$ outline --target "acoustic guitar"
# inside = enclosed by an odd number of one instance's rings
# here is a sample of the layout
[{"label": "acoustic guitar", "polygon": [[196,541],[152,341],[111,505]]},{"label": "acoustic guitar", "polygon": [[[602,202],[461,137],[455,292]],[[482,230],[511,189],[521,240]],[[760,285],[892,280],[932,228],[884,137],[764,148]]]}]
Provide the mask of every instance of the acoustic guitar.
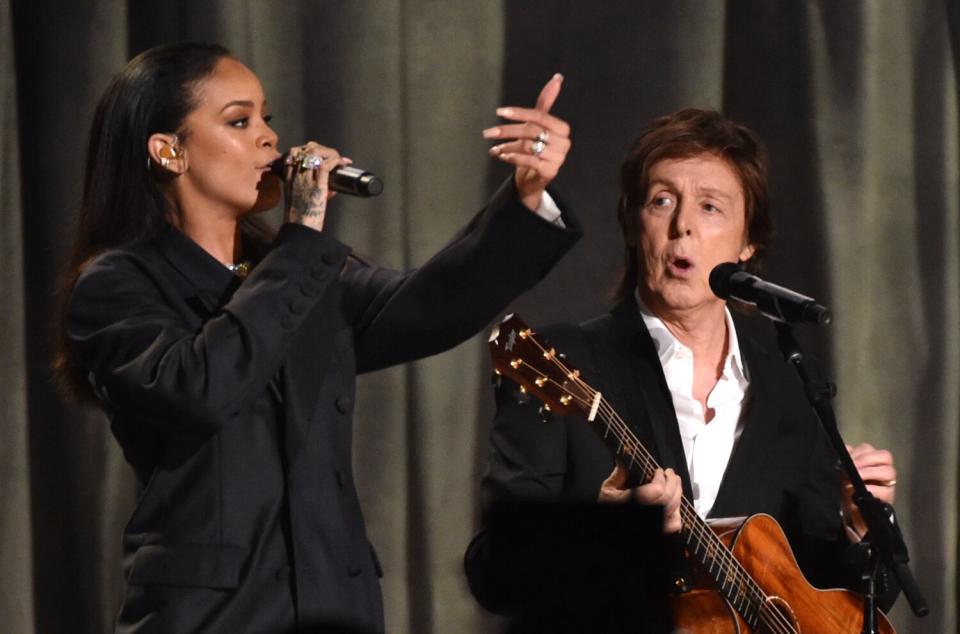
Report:
[{"label": "acoustic guitar", "polygon": [[[681,539],[689,556],[697,563],[709,586],[671,595],[676,633],[702,634],[706,633],[823,634],[856,633],[862,631],[863,601],[859,594],[845,589],[820,590],[809,584],[800,570],[783,531],[772,516],[761,514],[725,523],[709,523],[697,515],[693,504],[684,497],[681,502]],[[522,392],[528,392],[542,400],[544,409],[556,413],[583,417],[603,440],[617,461],[640,482],[649,482],[659,465],[612,406],[553,348],[543,341],[517,316],[509,316],[492,332],[489,343],[495,371],[517,382]],[[884,614],[877,612],[878,630],[883,634],[895,634]]]}]

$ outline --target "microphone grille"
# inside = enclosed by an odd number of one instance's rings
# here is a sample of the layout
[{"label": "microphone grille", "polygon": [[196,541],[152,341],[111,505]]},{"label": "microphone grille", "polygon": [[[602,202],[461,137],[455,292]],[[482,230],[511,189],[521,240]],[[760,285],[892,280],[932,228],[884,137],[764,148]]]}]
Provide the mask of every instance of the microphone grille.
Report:
[{"label": "microphone grille", "polygon": [[728,299],[730,292],[729,283],[732,276],[740,270],[739,264],[730,262],[718,264],[712,271],[709,276],[709,285],[714,294],[723,299]]}]

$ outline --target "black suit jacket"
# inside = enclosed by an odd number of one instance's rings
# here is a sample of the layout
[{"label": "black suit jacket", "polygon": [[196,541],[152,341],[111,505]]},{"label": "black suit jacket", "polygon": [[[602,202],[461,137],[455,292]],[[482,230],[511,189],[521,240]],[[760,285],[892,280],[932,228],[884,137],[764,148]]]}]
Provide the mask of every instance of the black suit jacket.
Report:
[{"label": "black suit jacket", "polygon": [[[738,338],[750,378],[742,434],[733,451],[710,517],[739,517],[763,512],[779,520],[808,579],[820,587],[834,587],[853,582],[841,561],[848,544],[839,519],[839,479],[832,451],[805,398],[799,380],[775,350],[770,350],[746,333],[737,319]],[[489,465],[481,486],[486,508],[498,500],[596,500],[603,480],[610,475],[614,464],[607,447],[582,418],[555,415],[544,423],[538,400],[519,391],[513,382],[503,378],[496,392],[497,411],[490,439]],[[582,371],[583,380],[602,392],[662,467],[671,467],[682,477],[685,497],[693,500],[677,419],[655,346],[632,297],[616,306],[611,313],[577,326],[561,325],[543,329],[540,334]],[[524,609],[523,589],[512,587],[509,579],[496,577],[511,567],[493,551],[483,529],[468,547],[465,563],[472,590],[481,603],[493,611],[512,613]]]},{"label": "black suit jacket", "polygon": [[140,499],[122,537],[128,586],[116,628],[123,632],[192,632],[383,631],[378,559],[366,537],[350,463],[355,375],[439,352],[474,334],[519,293],[538,281],[579,235],[575,218],[565,214],[566,230],[542,221],[520,204],[511,183],[504,186],[461,234],[417,271],[398,273],[348,258],[349,249],[328,234],[297,225],[284,225],[243,283],[183,234],[171,227],[154,241],[103,253],[87,265],[73,291],[68,313],[67,336],[84,367],[141,486]]}]

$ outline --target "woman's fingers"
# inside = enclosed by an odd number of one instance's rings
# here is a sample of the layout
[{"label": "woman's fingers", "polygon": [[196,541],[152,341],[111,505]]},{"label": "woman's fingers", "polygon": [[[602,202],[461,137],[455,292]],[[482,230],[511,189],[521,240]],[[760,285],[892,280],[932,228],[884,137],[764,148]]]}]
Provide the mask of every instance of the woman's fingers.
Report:
[{"label": "woman's fingers", "polygon": [[542,139],[546,146],[561,149],[567,151],[572,143],[568,137],[554,134],[535,124],[524,123],[522,124],[507,124],[488,128],[483,131],[484,138],[491,139],[527,139],[531,141]]},{"label": "woman's fingers", "polygon": [[518,140],[493,146],[489,150],[490,155],[495,156],[499,156],[505,154],[520,154],[528,156],[544,161],[562,162],[565,159],[566,151],[547,145],[541,149],[539,153],[536,152],[536,141],[526,140]]},{"label": "woman's fingers", "polygon": [[534,124],[545,130],[551,135],[562,137],[570,137],[570,127],[567,122],[546,112],[533,108],[525,108],[513,106],[504,107],[498,108],[496,112],[499,117],[513,121]]},{"label": "woman's fingers", "polygon": [[[570,146],[569,142],[557,141],[542,142],[535,137],[530,138],[519,138],[518,140],[508,141],[491,147],[489,153],[494,156],[503,153],[515,152],[535,155],[545,159],[548,156],[554,157],[559,160],[565,157]],[[537,151],[537,143],[543,143],[538,154]]]},{"label": "woman's fingers", "polygon": [[559,95],[563,80],[563,75],[559,73],[555,73],[542,89],[537,98],[535,108],[543,112],[549,112]]}]

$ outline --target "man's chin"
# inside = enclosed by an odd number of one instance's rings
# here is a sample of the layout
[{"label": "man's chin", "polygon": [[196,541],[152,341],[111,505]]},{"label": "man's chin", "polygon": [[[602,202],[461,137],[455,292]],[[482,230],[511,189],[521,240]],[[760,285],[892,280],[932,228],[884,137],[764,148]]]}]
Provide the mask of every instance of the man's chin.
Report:
[{"label": "man's chin", "polygon": [[659,304],[665,309],[671,311],[685,311],[697,308],[710,303],[712,295],[705,295],[703,292],[691,287],[692,284],[671,284],[658,296]]}]

